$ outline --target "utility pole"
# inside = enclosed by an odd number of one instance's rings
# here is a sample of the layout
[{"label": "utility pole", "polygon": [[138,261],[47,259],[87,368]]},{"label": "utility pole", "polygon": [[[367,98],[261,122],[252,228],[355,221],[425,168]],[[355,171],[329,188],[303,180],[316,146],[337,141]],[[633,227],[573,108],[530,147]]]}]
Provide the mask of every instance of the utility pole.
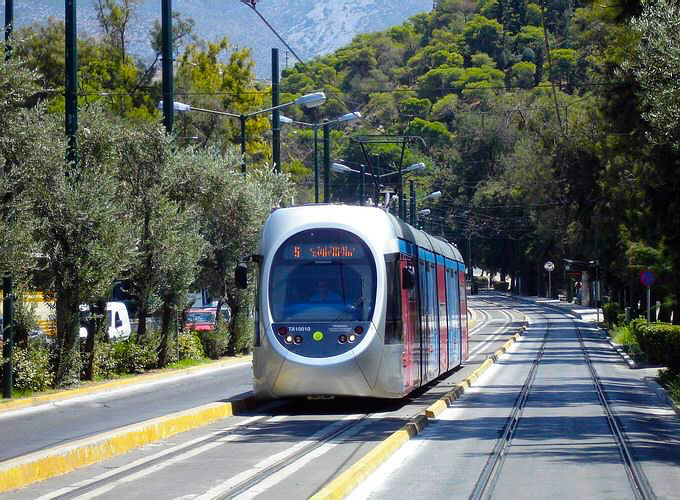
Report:
[{"label": "utility pole", "polygon": [[[14,340],[13,335],[13,276],[9,271],[3,275],[2,283],[3,299],[3,330],[2,334],[3,344],[3,383],[2,390],[3,398],[12,398],[13,376],[13,366],[12,362],[13,352],[13,344]],[[10,37],[11,37],[13,20],[13,0],[6,0],[5,7],[5,59],[9,60],[11,56]],[[9,191],[3,195],[3,216],[7,221],[11,221],[12,217],[10,206],[11,196]],[[9,175],[11,166],[6,163],[4,167],[4,174]]]},{"label": "utility pole", "polygon": [[162,82],[163,104],[163,120],[167,133],[171,134],[173,129],[174,111],[173,64],[172,35],[172,0],[162,0],[162,10],[161,14],[162,32]]},{"label": "utility pole", "polygon": [[[272,111],[272,124],[273,160],[275,172],[281,172],[280,143],[281,138],[280,133],[280,112],[277,108]],[[279,106],[280,102],[279,87],[280,72],[279,69],[279,52],[278,48],[272,48],[272,107]]]},{"label": "utility pole", "polygon": [[323,153],[324,175],[324,203],[330,203],[330,130],[330,124],[327,122],[323,122]]}]

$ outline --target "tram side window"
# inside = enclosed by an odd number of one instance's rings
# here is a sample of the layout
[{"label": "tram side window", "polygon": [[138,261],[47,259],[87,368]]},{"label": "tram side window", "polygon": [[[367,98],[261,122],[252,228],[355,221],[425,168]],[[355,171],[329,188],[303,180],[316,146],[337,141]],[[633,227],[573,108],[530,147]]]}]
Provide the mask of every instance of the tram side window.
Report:
[{"label": "tram side window", "polygon": [[385,334],[385,344],[403,343],[403,324],[401,316],[401,291],[400,268],[398,257],[393,256],[386,256],[386,311]]}]

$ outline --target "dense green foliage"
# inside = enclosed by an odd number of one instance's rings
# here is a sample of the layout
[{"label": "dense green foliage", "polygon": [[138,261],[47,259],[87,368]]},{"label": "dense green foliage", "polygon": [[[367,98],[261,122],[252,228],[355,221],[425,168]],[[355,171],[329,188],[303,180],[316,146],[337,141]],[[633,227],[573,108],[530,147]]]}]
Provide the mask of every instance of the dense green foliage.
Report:
[{"label": "dense green foliage", "polygon": [[[548,259],[558,264],[553,279],[555,294],[568,288],[563,259],[600,262],[604,295],[638,312],[644,305],[644,291],[638,280],[639,272],[650,267],[660,276],[652,297],[662,303],[661,317],[680,321],[680,231],[678,214],[680,155],[678,148],[677,77],[680,58],[678,38],[680,15],[677,4],[668,1],[644,4],[637,2],[518,2],[506,0],[443,0],[433,10],[383,32],[357,36],[348,47],[285,71],[281,88],[293,94],[321,88],[339,98],[335,106],[296,117],[312,121],[347,111],[338,102],[363,112],[365,119],[355,134],[377,133],[414,134],[425,138],[427,147],[411,146],[408,160],[421,159],[429,166],[428,175],[417,179],[419,197],[438,188],[445,193],[433,206],[428,228],[456,242],[477,267],[511,276],[513,289],[526,293],[543,293],[547,287],[543,264]],[[337,199],[356,200],[357,180],[345,173],[333,175]],[[344,139],[333,149],[334,158],[366,163],[357,146]],[[392,147],[371,148],[382,166],[399,164]],[[290,161],[312,165],[308,156],[295,154],[304,147],[290,148]],[[293,130],[287,138],[308,148],[309,136]],[[471,257],[467,255],[467,239],[471,240]]]},{"label": "dense green foliage", "polygon": [[[282,103],[309,91],[324,90],[330,98],[324,107],[309,109],[286,108],[286,115],[311,124],[359,110],[364,118],[350,131],[338,123],[332,133],[332,160],[367,165],[370,174],[394,173],[402,161],[400,144],[357,145],[358,136],[391,134],[417,136],[403,152],[403,164],[426,163],[427,171],[407,173],[404,181],[415,180],[419,208],[431,208],[431,216],[418,223],[458,244],[469,262],[509,280],[513,291],[544,293],[544,261],[555,261],[554,294],[570,289],[564,259],[599,263],[605,297],[643,314],[644,290],[637,277],[645,268],[657,271],[652,300],[661,302],[661,320],[680,321],[680,157],[679,138],[680,9],[674,0],[640,1],[441,0],[434,9],[386,31],[358,36],[346,47],[283,71]],[[286,124],[283,135],[283,176],[271,173],[267,116],[247,121],[249,176],[240,175],[240,157],[233,149],[239,137],[238,123],[220,116],[194,113],[178,114],[173,138],[159,127],[159,25],[148,36],[157,58],[148,66],[127,53],[136,0],[97,1],[100,35],[79,39],[79,98],[78,163],[65,164],[63,124],[64,26],[55,20],[16,31],[11,60],[0,60],[0,157],[3,215],[0,221],[1,272],[12,271],[21,287],[51,290],[56,296],[57,340],[53,358],[55,384],[66,385],[107,372],[143,370],[173,361],[170,339],[189,288],[205,287],[233,312],[226,333],[203,351],[212,357],[249,349],[253,290],[237,291],[231,273],[237,259],[253,252],[260,228],[273,207],[313,200],[313,130]],[[270,102],[270,89],[255,82],[249,50],[232,47],[227,40],[202,41],[193,34],[193,21],[174,14],[175,86],[178,99],[195,107],[241,113],[264,107]],[[78,306],[85,303],[101,311],[115,279],[124,279],[141,306],[138,340],[108,345],[95,322],[82,349],[78,340]],[[332,173],[330,201],[356,202],[359,186],[356,173]],[[375,201],[381,188],[397,190],[395,175],[368,184],[367,194]],[[147,336],[146,315],[161,315],[160,337]],[[200,356],[194,338],[181,340],[192,357]],[[620,314],[613,304],[606,309],[609,324]],[[444,192],[435,202],[425,198],[434,189]],[[643,334],[637,340],[642,347],[655,344]]]}]

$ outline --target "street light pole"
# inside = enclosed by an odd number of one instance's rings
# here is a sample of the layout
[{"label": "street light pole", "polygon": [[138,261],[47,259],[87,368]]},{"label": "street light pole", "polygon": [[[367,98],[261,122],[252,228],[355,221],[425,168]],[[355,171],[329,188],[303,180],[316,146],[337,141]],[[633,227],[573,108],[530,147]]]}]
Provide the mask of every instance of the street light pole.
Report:
[{"label": "street light pole", "polygon": [[324,173],[324,203],[330,203],[330,163],[330,122],[323,122],[323,151]]}]

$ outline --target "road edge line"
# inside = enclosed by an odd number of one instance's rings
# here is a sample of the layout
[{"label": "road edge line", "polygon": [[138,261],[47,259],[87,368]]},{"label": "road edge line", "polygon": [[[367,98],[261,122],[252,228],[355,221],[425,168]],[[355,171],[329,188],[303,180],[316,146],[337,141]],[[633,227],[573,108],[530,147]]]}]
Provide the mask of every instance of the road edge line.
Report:
[{"label": "road edge line", "polygon": [[256,401],[252,396],[244,399],[223,403],[214,403],[152,419],[63,445],[25,455],[0,463],[0,493],[14,490],[44,480],[65,474],[127,452],[150,443],[171,437],[177,434],[203,426],[218,420],[232,416],[239,412],[256,406]]},{"label": "road edge line", "polygon": [[344,498],[362,481],[405,443],[416,436],[452,403],[461,397],[468,388],[491,366],[520,338],[527,327],[522,327],[501,346],[499,350],[489,357],[467,377],[460,382],[421,413],[412,419],[399,429],[379,443],[354,464],[324,486],[309,499],[311,500],[334,500]]},{"label": "road edge line", "polygon": [[166,372],[142,374],[134,377],[112,380],[95,385],[70,389],[48,394],[18,399],[0,404],[0,414],[59,401],[64,401],[75,398],[100,393],[104,393],[126,387],[150,383],[203,371],[209,372],[211,369],[216,370],[234,364],[251,361],[253,357],[245,356],[241,358],[230,358],[206,364]]}]

